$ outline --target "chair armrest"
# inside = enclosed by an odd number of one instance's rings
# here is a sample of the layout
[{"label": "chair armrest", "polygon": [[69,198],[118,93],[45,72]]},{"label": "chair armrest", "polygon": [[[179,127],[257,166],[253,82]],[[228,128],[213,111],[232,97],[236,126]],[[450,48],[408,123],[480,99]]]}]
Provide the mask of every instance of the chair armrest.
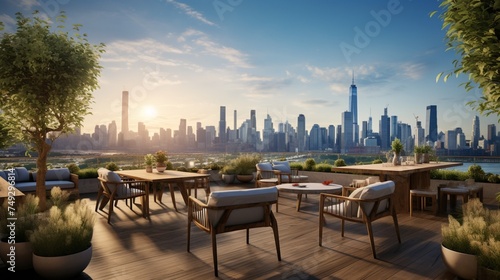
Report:
[{"label": "chair armrest", "polygon": [[353,191],[357,189],[358,188],[350,185],[348,186],[343,186],[342,189],[342,196],[344,196],[348,197]]},{"label": "chair armrest", "polygon": [[206,232],[210,232],[211,228],[210,227],[210,223],[208,217],[208,210],[207,212],[208,207],[207,204],[194,197],[190,196],[189,195],[188,206],[188,219],[189,223],[193,222],[194,223],[200,228]]}]

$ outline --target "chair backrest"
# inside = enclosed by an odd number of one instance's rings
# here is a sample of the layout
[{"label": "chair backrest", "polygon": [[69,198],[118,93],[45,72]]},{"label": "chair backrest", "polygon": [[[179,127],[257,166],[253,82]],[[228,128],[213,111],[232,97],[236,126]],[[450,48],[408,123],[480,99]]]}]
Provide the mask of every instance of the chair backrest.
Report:
[{"label": "chair backrest", "polygon": [[[207,202],[209,219],[212,225],[217,226],[222,216],[226,210],[224,207],[231,206],[241,206],[265,202],[276,203],[278,191],[276,187],[267,187],[263,188],[238,190],[220,191],[211,192]],[[232,211],[226,225],[236,225],[245,224],[262,221],[264,217],[264,210],[262,206],[255,207],[250,206],[247,208],[239,208]]]}]

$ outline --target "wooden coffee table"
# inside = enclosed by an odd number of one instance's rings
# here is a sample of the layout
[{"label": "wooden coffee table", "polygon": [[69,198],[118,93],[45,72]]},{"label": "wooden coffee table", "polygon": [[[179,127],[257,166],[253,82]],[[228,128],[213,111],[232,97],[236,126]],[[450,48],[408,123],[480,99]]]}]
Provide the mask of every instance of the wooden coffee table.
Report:
[{"label": "wooden coffee table", "polygon": [[[325,185],[321,183],[312,183],[306,182],[308,183],[299,183],[299,186],[294,186],[290,183],[285,184],[277,185],[279,192],[289,193],[293,193],[297,194],[297,204],[296,209],[297,213],[300,209],[300,206],[303,194],[318,194],[323,193],[338,194],[342,194],[342,185],[335,184]],[[278,202],[276,205],[276,212],[278,212]]]}]

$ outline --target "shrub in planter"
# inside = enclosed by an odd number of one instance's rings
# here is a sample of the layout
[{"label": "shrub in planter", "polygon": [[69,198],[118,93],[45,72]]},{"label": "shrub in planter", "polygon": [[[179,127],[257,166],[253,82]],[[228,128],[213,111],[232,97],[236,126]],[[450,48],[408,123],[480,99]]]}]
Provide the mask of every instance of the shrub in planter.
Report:
[{"label": "shrub in planter", "polygon": [[304,169],[304,167],[302,163],[298,162],[290,162],[289,165],[290,163],[290,168],[293,170],[299,170],[299,171]]},{"label": "shrub in planter", "polygon": [[500,271],[500,210],[490,210],[484,207],[478,199],[473,199],[462,206],[463,217],[461,222],[449,214],[449,223],[442,226],[442,245],[451,250],[467,254],[476,255],[480,266],[491,270]]},{"label": "shrub in planter", "polygon": [[305,161],[304,166],[305,164],[304,170],[309,171],[313,171],[316,164],[315,160],[313,158],[309,158]]},{"label": "shrub in planter", "polygon": [[316,164],[315,167],[315,171],[320,172],[331,172],[332,170],[332,165],[325,163],[319,163],[321,164]]},{"label": "shrub in planter", "polygon": [[481,166],[476,164],[472,164],[474,165],[469,166],[467,173],[468,173],[469,178],[471,178],[478,182],[484,182],[485,180],[485,173]]},{"label": "shrub in planter", "polygon": [[345,159],[340,159],[340,158],[336,160],[335,159],[334,166],[336,167],[345,166],[347,165],[344,160]]},{"label": "shrub in planter", "polygon": [[80,169],[78,165],[74,163],[71,163],[65,166],[69,169],[70,173],[74,174],[78,174],[78,173]]},{"label": "shrub in planter", "polygon": [[113,162],[110,162],[106,164],[105,167],[107,169],[111,171],[115,171],[119,170],[119,168],[117,164]]}]

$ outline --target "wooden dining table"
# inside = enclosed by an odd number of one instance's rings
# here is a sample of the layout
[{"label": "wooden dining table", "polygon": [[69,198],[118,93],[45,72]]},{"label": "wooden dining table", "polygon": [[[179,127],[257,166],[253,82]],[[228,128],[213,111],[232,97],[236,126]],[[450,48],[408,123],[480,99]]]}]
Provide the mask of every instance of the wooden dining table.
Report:
[{"label": "wooden dining table", "polygon": [[404,164],[397,166],[391,164],[383,163],[377,164],[357,165],[337,167],[332,168],[333,173],[334,172],[359,174],[374,175],[378,175],[381,182],[382,181],[393,180],[396,186],[395,193],[395,208],[398,213],[402,213],[409,212],[409,199],[410,189],[425,189],[430,187],[430,171],[433,170],[447,168],[457,166],[461,166],[462,162],[431,162],[429,163],[406,165]]},{"label": "wooden dining table", "polygon": [[170,170],[166,170],[163,172],[158,172],[155,168],[152,172],[148,172],[144,169],[136,169],[134,170],[125,170],[115,171],[119,176],[134,179],[148,181],[153,190],[154,200],[156,202],[161,202],[163,191],[161,184],[168,184],[170,191],[172,200],[175,210],[177,210],[172,183],[174,183],[178,186],[186,206],[188,202],[188,191],[185,182],[189,180],[207,178],[209,174],[196,173]]}]

